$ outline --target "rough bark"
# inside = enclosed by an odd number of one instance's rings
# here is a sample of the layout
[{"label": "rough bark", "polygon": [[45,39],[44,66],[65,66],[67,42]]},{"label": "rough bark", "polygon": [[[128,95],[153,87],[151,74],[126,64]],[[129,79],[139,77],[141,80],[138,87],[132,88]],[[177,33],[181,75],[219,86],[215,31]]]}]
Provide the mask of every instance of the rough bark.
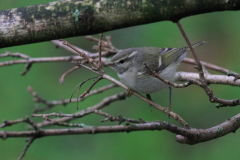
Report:
[{"label": "rough bark", "polygon": [[0,48],[19,45],[39,42],[69,37],[93,34],[104,32],[116,29],[167,20],[175,22],[182,18],[198,14],[218,11],[231,10],[240,10],[240,1],[236,0],[160,0],[110,0],[64,0],[49,3],[31,6],[0,11]]}]

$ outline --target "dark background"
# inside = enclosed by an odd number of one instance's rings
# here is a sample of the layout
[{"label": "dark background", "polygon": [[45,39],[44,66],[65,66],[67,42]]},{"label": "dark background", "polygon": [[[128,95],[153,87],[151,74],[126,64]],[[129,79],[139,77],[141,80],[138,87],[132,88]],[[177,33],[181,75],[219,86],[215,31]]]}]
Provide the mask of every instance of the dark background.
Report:
[{"label": "dark background", "polygon": [[[99,134],[97,135],[85,135],[63,136],[47,137],[35,140],[29,149],[24,159],[47,160],[57,159],[61,160],[70,159],[82,159],[86,160],[113,159],[117,160],[130,159],[146,159],[150,160],[161,159],[182,159],[186,160],[195,159],[204,159],[208,160],[217,159],[239,159],[239,131],[218,139],[192,146],[180,144],[175,141],[175,135],[166,131],[142,131],[140,132]],[[82,68],[67,76],[63,84],[59,84],[59,80],[60,76],[74,65],[70,63],[56,62],[58,63],[48,63],[34,64],[29,72],[24,76],[19,75],[24,69],[25,64],[21,64],[5,67],[0,67],[0,119],[12,120],[24,117],[31,114],[36,104],[32,101],[33,97],[27,91],[27,86],[32,86],[37,93],[47,100],[58,100],[61,98],[69,98],[76,85],[82,81],[96,75],[87,71]],[[239,64],[240,38],[239,30],[240,26],[239,16],[240,12],[234,11],[227,11],[198,15],[182,19],[181,22],[192,43],[204,40],[208,43],[198,48],[197,53],[201,60],[212,63],[237,72],[240,72]],[[210,103],[208,98],[204,91],[199,87],[193,85],[183,89],[173,89],[172,106],[172,110],[177,113],[193,127],[205,129],[219,124],[223,122],[227,119],[239,113],[239,107],[229,107],[218,109],[214,107],[215,104]],[[111,35],[114,46],[120,49],[135,47],[151,46],[158,47],[185,47],[186,43],[176,25],[176,24],[167,21],[123,29],[104,33],[104,36]],[[114,102],[102,110],[115,116],[119,114],[125,117],[134,118],[142,118],[148,121],[158,120],[171,122],[178,125],[172,118],[168,119],[166,115],[159,111],[153,108],[151,113],[148,104],[133,96],[124,101]],[[0,49],[0,54],[5,52],[5,50],[12,52],[19,52],[34,57],[44,57],[67,56],[72,54],[62,49],[56,49],[51,42],[40,43],[6,48]],[[8,138],[4,141],[0,140],[0,159],[9,160],[16,159],[21,153],[26,144],[25,138]],[[217,97],[228,99],[239,98],[239,88],[230,86],[210,85]],[[28,0],[0,0],[0,10],[26,6],[50,2],[52,0],[40,0],[36,1]],[[79,104],[79,108],[83,109],[98,103],[105,97],[123,90],[119,88],[117,88],[87,99]],[[73,122],[84,123],[88,125],[114,125],[117,124],[113,122],[101,123],[100,121],[103,117],[93,114]],[[93,42],[88,42],[84,36],[65,39],[75,45],[82,48],[93,52],[92,46],[98,44]],[[152,95],[152,97],[156,102],[165,107],[168,105],[168,89]],[[76,103],[65,106],[58,106],[44,113],[61,112],[70,114],[76,112]],[[27,124],[18,124],[4,129],[4,131],[19,131],[26,130]],[[192,66],[181,64],[179,70],[190,71],[197,72]],[[110,69],[104,69],[107,73],[118,79],[115,73]],[[103,79],[95,88],[111,83]],[[90,82],[83,86],[82,92],[92,83]],[[31,118],[37,123],[42,118]],[[0,61],[6,61],[14,58],[2,58]],[[100,35],[94,35],[96,38]],[[189,53],[188,57],[192,57]]]}]

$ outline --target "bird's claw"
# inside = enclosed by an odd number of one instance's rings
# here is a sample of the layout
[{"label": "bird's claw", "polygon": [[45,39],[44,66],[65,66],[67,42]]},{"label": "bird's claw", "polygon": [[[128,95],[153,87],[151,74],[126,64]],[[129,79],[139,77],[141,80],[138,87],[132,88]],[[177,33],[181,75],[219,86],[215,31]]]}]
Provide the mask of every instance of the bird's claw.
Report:
[{"label": "bird's claw", "polygon": [[170,104],[168,107],[164,109],[164,111],[167,115],[169,119],[170,118],[171,106]]},{"label": "bird's claw", "polygon": [[127,89],[127,96],[130,97],[132,95],[133,91],[132,89]]}]

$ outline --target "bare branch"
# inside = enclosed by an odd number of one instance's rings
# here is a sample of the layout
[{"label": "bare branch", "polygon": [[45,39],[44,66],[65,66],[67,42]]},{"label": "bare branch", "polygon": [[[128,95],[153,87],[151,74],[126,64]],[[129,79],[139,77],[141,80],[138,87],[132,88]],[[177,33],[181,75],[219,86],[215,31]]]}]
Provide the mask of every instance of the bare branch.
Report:
[{"label": "bare branch", "polygon": [[[43,114],[32,114],[32,117],[43,117],[41,118],[45,119],[48,117],[53,116],[62,118],[63,117],[68,117],[77,118],[81,117],[77,114],[65,114],[61,112],[59,113],[57,113],[53,112],[55,113]],[[48,120],[50,121],[50,119],[46,119]]]},{"label": "bare branch", "polygon": [[111,102],[115,102],[114,101],[123,99],[126,96],[125,93],[120,93],[120,94],[105,98],[103,101],[96,105],[92,107],[87,108],[87,109],[77,113],[73,114],[56,113],[44,114],[32,114],[32,117],[43,117],[41,118],[46,119],[46,117],[53,116],[62,118],[63,117],[69,117],[73,119],[82,117],[89,114],[94,112],[96,109],[100,109],[106,106]]},{"label": "bare branch", "polygon": [[[229,76],[233,76],[235,77],[234,81],[235,81],[240,78],[240,75],[237,73],[221,67],[211,64],[206,62],[200,61],[202,65],[204,65],[206,68],[214,70],[225,74]],[[195,62],[193,59],[189,58],[183,58],[185,59],[181,62],[183,62],[187,64],[193,64],[194,66]]]},{"label": "bare branch", "polygon": [[123,122],[134,123],[148,123],[150,122],[145,121],[140,118],[139,119],[139,120],[132,119],[128,118],[125,118],[120,115],[118,115],[118,117],[111,116],[111,115],[104,112],[100,110],[95,110],[95,113],[100,115],[106,117],[105,119],[101,120],[101,122],[110,121],[118,121],[118,125],[119,125]]},{"label": "bare branch", "polygon": [[3,124],[0,125],[1,128],[8,127],[6,126],[11,126],[11,125],[19,123],[24,122],[25,119],[23,118],[15,120],[12,121],[6,120],[5,121],[4,119]]},{"label": "bare branch", "polygon": [[[30,63],[35,63],[52,62],[65,62],[78,61],[83,60],[83,58],[78,56],[67,56],[63,57],[46,57],[36,58],[32,58],[21,60],[15,60],[2,62],[0,63],[0,67],[5,66],[7,66],[15,64],[22,64],[32,62]],[[95,56],[92,57],[95,58]],[[98,57],[97,55],[96,57]]]},{"label": "bare branch", "polygon": [[[88,97],[92,95],[102,93],[102,92],[112,88],[117,87],[117,85],[115,84],[111,84],[106,86],[105,86],[98,89],[92,91],[84,97],[82,98],[77,98],[71,99],[71,102],[69,102],[69,99],[62,99],[58,101],[49,101],[45,100],[39,96],[38,96],[36,92],[33,91],[33,88],[30,89],[32,89],[30,93],[32,93],[35,98],[35,102],[40,103],[42,103],[48,106],[45,108],[36,108],[34,112],[34,113],[42,111],[47,110],[57,105],[67,105],[69,103],[75,102],[80,101],[78,102],[82,101]],[[38,97],[40,98],[38,101]]]},{"label": "bare branch", "polygon": [[51,124],[54,125],[68,127],[73,127],[84,128],[91,127],[89,126],[84,123],[73,123],[61,122],[57,122],[51,121]]},{"label": "bare branch", "polygon": [[[126,98],[126,94],[125,92],[121,92],[123,93],[116,94],[112,96],[108,97],[104,99],[99,103],[93,106],[81,111],[74,114],[76,116],[79,118],[92,113],[96,110],[98,110],[108,105],[113,102],[120,100],[122,100]],[[52,119],[53,122],[66,122],[70,121],[74,119],[74,116],[70,116],[72,117],[66,117],[62,118]],[[37,126],[40,127],[51,125],[51,122],[45,121],[44,122],[38,123]],[[43,113],[42,116],[44,116]],[[46,113],[45,115],[47,115]],[[60,118],[60,115],[59,116]]]},{"label": "bare branch", "polygon": [[240,114],[238,114],[219,125],[206,129],[196,129],[194,128],[190,129],[182,128],[165,121],[166,122],[160,122],[158,121],[124,126],[125,125],[109,126],[90,127],[84,128],[76,128],[70,129],[72,128],[62,129],[54,129],[42,130],[40,134],[40,135],[35,132],[31,131],[13,132],[0,132],[0,137],[2,138],[7,136],[8,137],[32,137],[37,136],[37,135],[42,137],[47,136],[65,135],[86,134],[108,133],[121,132],[128,132],[135,131],[152,130],[156,130],[160,131],[162,130],[166,130],[175,134],[178,134],[176,138],[176,142],[187,144],[191,144],[191,145],[207,141],[218,138],[233,132],[234,133],[240,126]]},{"label": "bare branch", "polygon": [[[207,74],[205,77],[206,80],[208,84],[221,84],[235,86],[240,86],[240,80],[234,81],[234,78],[233,77],[229,77],[224,75],[217,75]],[[177,72],[175,75],[175,80],[180,81],[188,81],[190,79],[199,80],[200,78],[199,79],[199,75],[198,73],[184,72]]]},{"label": "bare branch", "polygon": [[[51,40],[51,41],[56,47],[60,47],[68,51],[77,55],[80,55],[78,53],[67,46],[62,43],[61,41],[57,40]],[[89,56],[91,55],[89,54],[93,54],[89,52],[85,50],[84,50],[81,48],[79,48],[73,45],[73,47],[82,52],[83,52]]]},{"label": "bare branch", "polygon": [[11,121],[5,120],[4,119],[3,124],[0,125],[1,128],[3,128],[7,126],[11,126],[11,125],[24,122],[25,123],[27,123],[33,127],[31,128],[33,128],[37,131],[35,132],[40,132],[40,128],[31,120],[28,118],[28,116],[24,117],[26,118],[23,118]]},{"label": "bare branch", "polygon": [[3,54],[0,54],[0,58],[11,56],[12,57],[18,57],[26,59],[31,58],[29,56],[18,52],[17,53],[13,53],[6,51],[5,52],[7,53]]}]

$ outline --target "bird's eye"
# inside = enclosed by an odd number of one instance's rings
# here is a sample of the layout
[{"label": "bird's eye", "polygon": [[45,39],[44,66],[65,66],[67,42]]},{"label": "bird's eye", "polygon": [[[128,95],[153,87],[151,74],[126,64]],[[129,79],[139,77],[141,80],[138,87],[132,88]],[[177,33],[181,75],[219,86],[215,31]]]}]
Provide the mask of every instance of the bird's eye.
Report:
[{"label": "bird's eye", "polygon": [[119,63],[123,64],[124,62],[124,60],[120,60]]}]

